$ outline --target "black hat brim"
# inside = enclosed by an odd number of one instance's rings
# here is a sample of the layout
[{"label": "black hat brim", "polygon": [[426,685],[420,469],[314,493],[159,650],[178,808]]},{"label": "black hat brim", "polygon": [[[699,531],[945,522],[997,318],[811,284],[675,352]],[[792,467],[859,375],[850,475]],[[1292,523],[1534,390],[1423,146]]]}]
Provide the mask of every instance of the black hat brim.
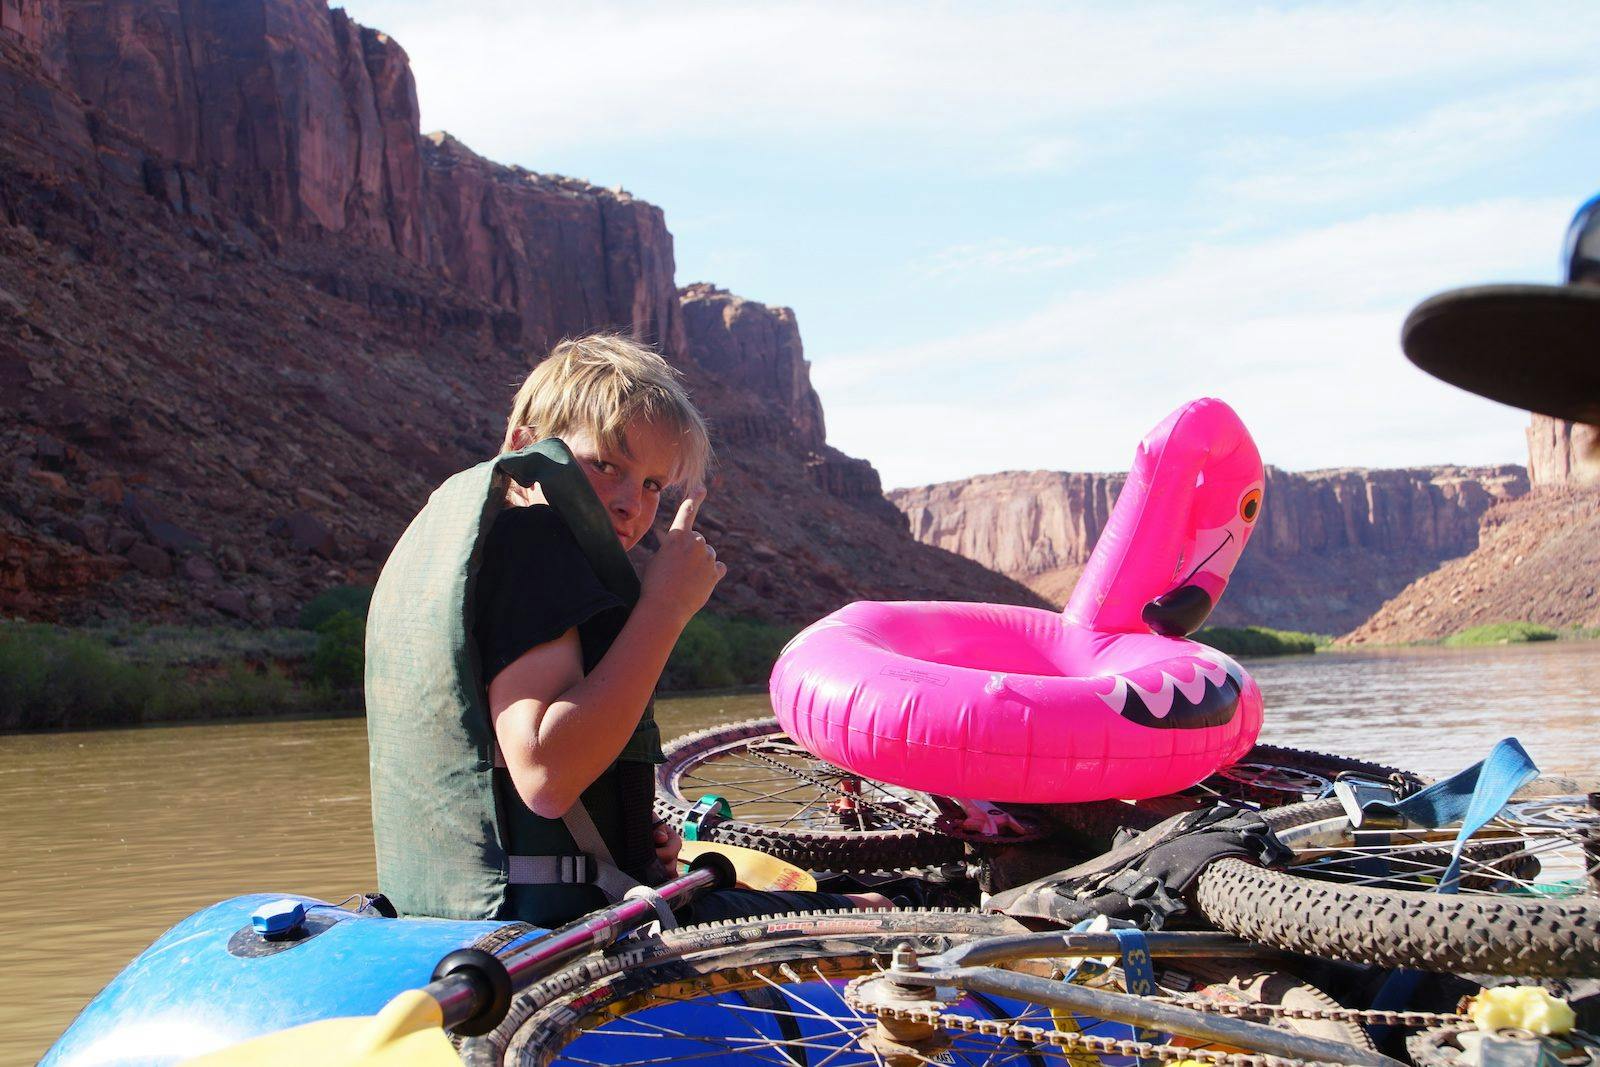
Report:
[{"label": "black hat brim", "polygon": [[1412,363],[1436,377],[1487,398],[1566,420],[1600,424],[1600,288],[1565,286],[1499,285],[1452,290],[1429,298],[1411,311],[1402,328],[1402,347]]}]

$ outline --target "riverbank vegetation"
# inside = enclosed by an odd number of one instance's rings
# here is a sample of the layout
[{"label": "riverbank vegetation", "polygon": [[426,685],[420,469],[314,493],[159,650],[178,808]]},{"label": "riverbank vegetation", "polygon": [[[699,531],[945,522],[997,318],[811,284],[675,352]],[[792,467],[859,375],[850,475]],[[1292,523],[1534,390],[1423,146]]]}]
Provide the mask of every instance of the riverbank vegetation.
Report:
[{"label": "riverbank vegetation", "polygon": [[1563,630],[1528,622],[1500,622],[1465,629],[1443,640],[1444,645],[1454,647],[1532,643],[1545,641],[1594,639],[1600,636],[1600,628],[1582,628]]},{"label": "riverbank vegetation", "polygon": [[1238,627],[1210,627],[1202,629],[1193,635],[1194,639],[1229,655],[1266,656],[1312,653],[1332,642],[1333,638],[1327,635],[1281,630],[1257,626]]},{"label": "riverbank vegetation", "polygon": [[314,636],[295,631],[126,626],[76,630],[34,623],[0,622],[0,731],[65,729],[331,711],[348,704],[332,686],[301,669],[315,645]]},{"label": "riverbank vegetation", "polygon": [[[0,731],[66,729],[280,715],[360,713],[366,620],[371,587],[343,586],[328,590],[304,606],[294,628],[260,629],[131,624],[78,628],[0,620]],[[663,692],[764,685],[777,655],[799,627],[704,615],[691,620],[662,675]]]}]

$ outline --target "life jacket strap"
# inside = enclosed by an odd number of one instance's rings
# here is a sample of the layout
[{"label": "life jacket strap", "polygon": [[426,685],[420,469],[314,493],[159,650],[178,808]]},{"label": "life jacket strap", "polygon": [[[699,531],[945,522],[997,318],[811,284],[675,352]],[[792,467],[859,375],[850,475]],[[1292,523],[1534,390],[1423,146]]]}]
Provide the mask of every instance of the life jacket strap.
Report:
[{"label": "life jacket strap", "polygon": [[[508,856],[508,883],[521,885],[596,884],[610,903],[618,903],[631,890],[644,884],[620,870],[588,810],[580,799],[563,817],[562,821],[582,855]],[[493,764],[497,769],[508,766],[497,740],[492,749]]]},{"label": "life jacket strap", "polygon": [[586,855],[558,855],[526,856],[508,855],[508,884],[519,885],[586,884],[595,880],[596,873],[592,859]]},{"label": "life jacket strap", "polygon": [[595,884],[611,903],[618,902],[635,889],[649,889],[613,865],[584,854],[575,855],[508,856],[507,883],[513,885],[548,885]]},{"label": "life jacket strap", "polygon": [[562,820],[574,841],[596,868],[594,882],[602,891],[610,903],[620,902],[629,891],[643,884],[623,872],[617,865],[611,852],[581,799],[571,807]]}]

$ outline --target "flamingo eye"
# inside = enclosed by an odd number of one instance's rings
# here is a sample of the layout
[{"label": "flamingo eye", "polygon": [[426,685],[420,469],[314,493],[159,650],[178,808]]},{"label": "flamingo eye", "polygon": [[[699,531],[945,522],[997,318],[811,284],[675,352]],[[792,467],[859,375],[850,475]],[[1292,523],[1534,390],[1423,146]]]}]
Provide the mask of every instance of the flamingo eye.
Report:
[{"label": "flamingo eye", "polygon": [[1249,491],[1241,500],[1239,506],[1239,513],[1242,520],[1247,523],[1253,523],[1258,516],[1262,497],[1262,491],[1259,487]]}]

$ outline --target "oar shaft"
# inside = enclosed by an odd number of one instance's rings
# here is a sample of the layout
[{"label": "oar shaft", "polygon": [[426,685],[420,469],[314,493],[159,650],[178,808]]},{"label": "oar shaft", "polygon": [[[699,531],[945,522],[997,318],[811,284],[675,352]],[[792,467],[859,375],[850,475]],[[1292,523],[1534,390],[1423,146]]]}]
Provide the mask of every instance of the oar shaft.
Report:
[{"label": "oar shaft", "polygon": [[[623,901],[565,926],[547,936],[521,947],[503,959],[515,989],[519,991],[531,983],[549,975],[559,966],[613,943],[622,935],[654,920],[658,912],[650,900],[632,899]],[[676,906],[701,890],[712,887],[717,880],[716,872],[708,867],[691,871],[682,877],[661,886],[655,891],[670,904]]]},{"label": "oar shaft", "polygon": [[[435,973],[448,970],[422,990],[440,1004],[445,1028],[468,1034],[483,1033],[497,1024],[514,994],[555,973],[561,966],[590,952],[611,945],[623,935],[652,921],[658,914],[652,899],[627,899],[571,923],[497,957],[475,950],[464,950],[447,956]],[[733,867],[725,858],[712,854],[696,859],[690,872],[654,890],[669,906],[678,906],[706,889],[733,885]]]}]

